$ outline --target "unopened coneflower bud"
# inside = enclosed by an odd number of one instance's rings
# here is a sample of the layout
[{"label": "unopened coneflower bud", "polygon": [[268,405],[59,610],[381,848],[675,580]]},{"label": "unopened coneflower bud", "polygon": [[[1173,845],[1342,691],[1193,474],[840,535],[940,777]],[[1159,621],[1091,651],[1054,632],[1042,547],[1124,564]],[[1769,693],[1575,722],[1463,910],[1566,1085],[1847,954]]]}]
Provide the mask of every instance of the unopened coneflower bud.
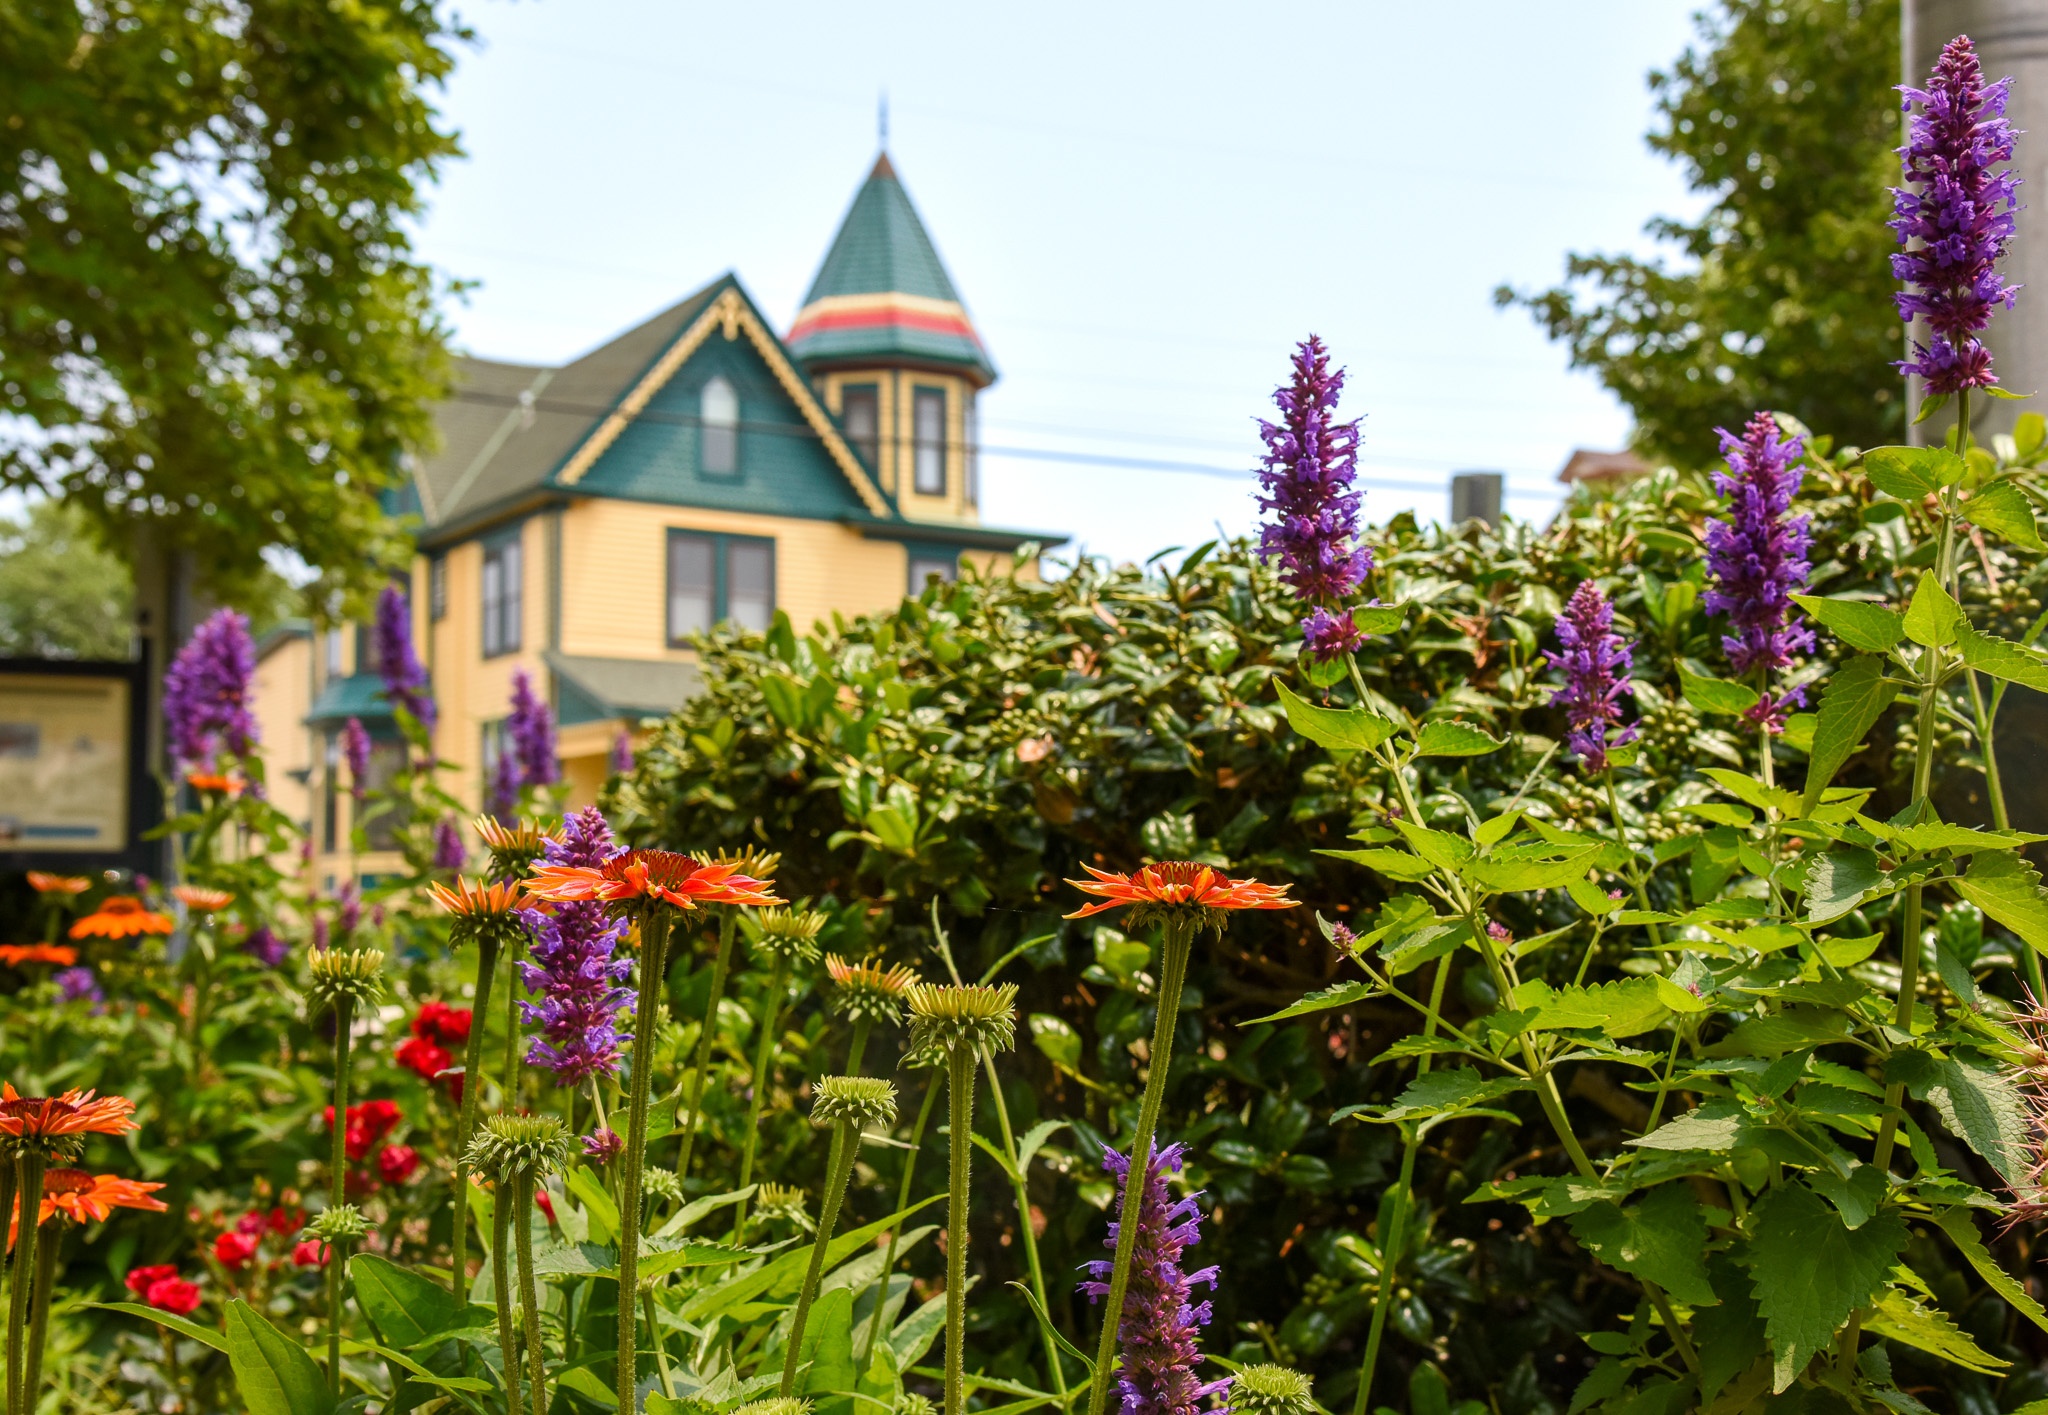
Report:
[{"label": "unopened coneflower bud", "polygon": [[911,1047],[914,1054],[942,1050],[950,1055],[964,1048],[973,1051],[1007,1051],[1014,1042],[1016,985],[1012,984],[989,985],[919,984],[908,990],[907,999],[912,1016]]},{"label": "unopened coneflower bud", "polygon": [[343,999],[361,1003],[374,1000],[382,993],[381,971],[385,958],[384,952],[376,949],[349,949],[332,948],[309,954],[310,989],[320,1009],[337,1006]]},{"label": "unopened coneflower bud", "polygon": [[859,1076],[833,1076],[820,1080],[812,1111],[813,1123],[822,1126],[843,1123],[850,1124],[858,1131],[883,1128],[894,1122],[897,1109],[896,1088],[885,1079]]}]

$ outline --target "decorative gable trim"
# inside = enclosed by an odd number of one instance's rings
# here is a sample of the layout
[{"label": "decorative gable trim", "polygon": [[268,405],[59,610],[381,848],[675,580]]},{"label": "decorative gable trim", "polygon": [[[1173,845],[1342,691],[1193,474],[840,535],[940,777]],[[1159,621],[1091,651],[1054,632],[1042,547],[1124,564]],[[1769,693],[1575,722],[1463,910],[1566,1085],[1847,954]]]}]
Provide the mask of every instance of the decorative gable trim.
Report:
[{"label": "decorative gable trim", "polygon": [[559,485],[574,487],[716,329],[730,342],[743,331],[871,514],[879,518],[896,520],[895,512],[852,453],[809,386],[790,361],[780,343],[736,287],[728,286],[661,356],[618,405],[573,452],[553,479]]}]

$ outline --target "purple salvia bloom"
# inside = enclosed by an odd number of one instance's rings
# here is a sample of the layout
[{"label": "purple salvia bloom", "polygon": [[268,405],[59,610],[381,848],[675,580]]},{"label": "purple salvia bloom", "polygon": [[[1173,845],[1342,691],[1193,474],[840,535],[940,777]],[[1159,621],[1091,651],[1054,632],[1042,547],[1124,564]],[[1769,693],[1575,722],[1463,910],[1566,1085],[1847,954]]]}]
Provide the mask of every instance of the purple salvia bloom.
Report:
[{"label": "purple salvia bloom", "polygon": [[515,816],[520,786],[518,766],[509,745],[500,746],[497,758],[490,771],[486,787],[485,810],[502,821]]},{"label": "purple salvia bloom", "polygon": [[[1717,428],[1729,472],[1714,474],[1715,487],[1731,501],[1731,520],[1710,522],[1706,537],[1709,584],[1702,601],[1709,614],[1726,614],[1733,632],[1721,639],[1735,675],[1768,674],[1790,666],[1796,654],[1814,647],[1814,633],[1799,620],[1789,597],[1809,582],[1810,517],[1786,515],[1803,478],[1795,463],[1804,450],[1800,436],[1780,437],[1771,413],[1754,414],[1740,438]],[[1773,697],[1765,683],[1760,701],[1747,716],[1770,732],[1781,731],[1786,712],[1805,703],[1803,689]]]},{"label": "purple salvia bloom", "polygon": [[368,734],[358,717],[349,717],[340,733],[343,756],[348,770],[351,795],[359,802],[364,798],[372,743]]},{"label": "purple salvia bloom", "polygon": [[[1200,1358],[1197,1335],[1211,1319],[1211,1302],[1191,1302],[1195,1285],[1217,1286],[1218,1269],[1212,1266],[1187,1274],[1181,1269],[1182,1252],[1199,1241],[1198,1193],[1175,1202],[1166,1177],[1181,1168],[1185,1146],[1175,1144],[1156,1150],[1149,1165],[1118,1335],[1122,1358],[1119,1385],[1124,1415],[1194,1415],[1199,1401],[1230,1388],[1231,1378],[1201,1384],[1194,1373]],[[1113,1262],[1099,1259],[1086,1265],[1093,1278],[1078,1285],[1093,1300],[1107,1295]],[[1118,1179],[1117,1213],[1132,1169],[1127,1156],[1105,1149],[1103,1167]],[[1120,1224],[1111,1222],[1105,1247],[1115,1251]]]},{"label": "purple salvia bloom", "polygon": [[1334,614],[1323,606],[1317,606],[1302,621],[1304,649],[1319,662],[1327,662],[1344,653],[1354,652],[1364,644],[1364,634],[1358,628],[1350,610],[1342,610]]},{"label": "purple salvia bloom", "polygon": [[259,925],[248,936],[244,945],[245,950],[266,966],[274,969],[282,965],[289,953],[289,945],[266,925]]},{"label": "purple salvia bloom", "polygon": [[584,1156],[596,1164],[609,1164],[623,1151],[624,1139],[608,1127],[602,1127],[581,1139],[581,1145]]},{"label": "purple salvia bloom", "polygon": [[343,884],[337,895],[336,933],[346,942],[361,924],[362,906],[360,891],[354,880]]},{"label": "purple salvia bloom", "polygon": [[104,1002],[104,995],[92,969],[85,966],[75,966],[62,969],[53,974],[52,978],[65,1002],[89,1001],[95,1003]]},{"label": "purple salvia bloom", "polygon": [[257,657],[245,616],[224,608],[201,623],[173,660],[164,677],[164,707],[171,755],[184,766],[213,766],[218,752],[245,757],[260,739],[249,701]]},{"label": "purple salvia bloom", "polygon": [[505,728],[509,745],[517,763],[521,786],[548,786],[559,779],[553,711],[534,692],[532,682],[524,669],[514,669],[512,685],[512,707]]},{"label": "purple salvia bloom", "polygon": [[[1330,369],[1328,351],[1313,335],[1294,353],[1292,381],[1273,394],[1282,421],[1259,424],[1266,448],[1260,473],[1259,506],[1274,516],[1261,530],[1260,557],[1280,561],[1282,578],[1305,605],[1324,612],[1355,593],[1372,567],[1371,550],[1357,543],[1357,517],[1362,498],[1354,489],[1359,422],[1338,422],[1334,414],[1346,375]],[[1303,621],[1305,631],[1314,626],[1309,652],[1324,660],[1355,646],[1357,631],[1347,614],[1337,621],[1326,612]]]},{"label": "purple salvia bloom", "polygon": [[444,815],[436,824],[434,835],[433,865],[436,870],[455,872],[461,870],[466,860],[466,850],[459,827],[454,817]]},{"label": "purple salvia bloom", "polygon": [[1897,364],[1906,374],[1922,376],[1929,394],[1943,395],[1996,384],[1990,353],[1975,336],[1987,326],[1997,305],[2012,308],[2019,287],[2004,285],[1996,268],[2015,232],[2019,178],[2011,168],[1992,169],[2013,158],[2015,134],[2004,116],[2011,79],[1986,85],[1969,37],[1959,35],[1946,45],[1925,90],[1902,86],[1906,111],[1920,105],[1910,122],[1908,144],[1900,150],[1905,186],[1893,189],[1896,215],[1889,223],[1907,250],[1891,257],[1893,274],[1910,288],[1894,296],[1902,320],[1925,319],[1932,337],[1928,344],[1914,343],[1914,358]]},{"label": "purple salvia bloom", "polygon": [[1608,727],[1621,721],[1621,696],[1632,696],[1632,647],[1612,629],[1613,607],[1591,579],[1580,584],[1555,626],[1560,651],[1546,656],[1547,665],[1563,671],[1566,682],[1550,698],[1551,705],[1565,707],[1570,730],[1565,744],[1589,773],[1608,769],[1608,748],[1635,741],[1638,730],[1631,724],[1610,737]]},{"label": "purple salvia bloom", "polygon": [[629,774],[634,770],[635,760],[631,734],[622,728],[615,737],[611,750],[609,764],[610,772],[615,775]]},{"label": "purple salvia bloom", "polygon": [[315,914],[311,922],[311,948],[316,952],[326,950],[330,945],[330,926],[326,917],[321,914]]},{"label": "purple salvia bloom", "polygon": [[[632,969],[632,959],[613,956],[627,926],[598,901],[575,901],[556,904],[552,914],[521,911],[530,941],[530,961],[517,965],[525,988],[540,1001],[520,1004],[524,1021],[540,1034],[530,1040],[526,1062],[553,1070],[560,1085],[574,1087],[593,1075],[618,1073],[620,1044],[632,1038],[616,1029],[618,1014],[634,999],[632,991],[620,985]],[[599,866],[618,853],[608,825],[594,806],[568,816],[560,840],[547,842],[543,856],[550,865]]]},{"label": "purple salvia bloom", "polygon": [[379,596],[372,628],[372,653],[375,670],[382,681],[388,701],[410,713],[431,736],[437,718],[433,699],[427,694],[428,674],[415,653],[408,598],[396,585],[387,585]]}]

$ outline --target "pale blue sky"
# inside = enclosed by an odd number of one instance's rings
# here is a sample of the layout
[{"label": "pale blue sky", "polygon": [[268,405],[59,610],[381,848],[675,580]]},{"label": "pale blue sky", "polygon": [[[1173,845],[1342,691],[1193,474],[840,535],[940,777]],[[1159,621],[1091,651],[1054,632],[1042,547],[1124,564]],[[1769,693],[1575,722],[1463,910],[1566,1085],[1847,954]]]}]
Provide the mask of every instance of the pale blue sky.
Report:
[{"label": "pale blue sky", "polygon": [[[1318,332],[1352,373],[1344,406],[1365,419],[1366,514],[1444,514],[1450,470],[1504,470],[1513,514],[1545,517],[1556,502],[1554,475],[1573,446],[1620,446],[1627,415],[1518,312],[1493,309],[1492,287],[1554,280],[1567,249],[1645,249],[1640,226],[1652,213],[1697,209],[1670,166],[1646,152],[1647,69],[1670,63],[1688,39],[1693,4],[1673,0],[1245,5],[707,5],[666,0],[488,0],[465,9],[483,44],[465,55],[445,102],[470,155],[449,170],[421,234],[425,258],[479,286],[448,311],[462,347],[485,356],[555,362],[587,349],[730,268],[785,330],[876,147],[876,94],[889,92],[892,156],[1003,375],[982,403],[986,520],[1068,532],[1089,550],[1125,560],[1253,525],[1254,428],[1295,340]],[[1211,467],[1215,474],[1027,458],[1030,450]]]}]

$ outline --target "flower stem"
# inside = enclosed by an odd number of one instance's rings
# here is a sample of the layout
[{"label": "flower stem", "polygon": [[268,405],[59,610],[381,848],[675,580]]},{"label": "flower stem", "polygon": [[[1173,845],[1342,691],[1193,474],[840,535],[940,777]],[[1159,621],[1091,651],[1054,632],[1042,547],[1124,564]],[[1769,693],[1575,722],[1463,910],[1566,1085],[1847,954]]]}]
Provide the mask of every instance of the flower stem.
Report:
[{"label": "flower stem", "polygon": [[33,1141],[19,1153],[17,1189],[21,1213],[31,1218],[20,1226],[15,1245],[7,1338],[8,1412],[28,1412],[31,1408],[25,1400],[26,1381],[24,1342],[28,1325],[28,1313],[41,1227],[34,1219],[39,1216],[47,1154]]},{"label": "flower stem", "polygon": [[[1007,1105],[991,1055],[984,1053],[983,1062],[988,1075],[995,1112],[1005,1151],[1014,1167],[1013,1184],[1029,1280],[1040,1312],[1049,1315],[1052,1309],[1047,1299],[1032,1217],[1027,1178],[1022,1163],[1024,1157],[1018,1154],[1007,1111]],[[1049,1374],[1059,1395],[1066,1397],[1068,1389],[1054,1338],[1047,1326],[1040,1324],[1039,1331]]]},{"label": "flower stem", "polygon": [[470,1032],[465,1045],[465,1057],[455,1153],[454,1202],[451,1271],[451,1289],[459,1304],[466,1301],[469,1206],[469,1167],[466,1153],[474,1132],[476,1112],[480,1093],[485,1023],[500,945],[496,926],[487,926],[477,935],[478,962]]},{"label": "flower stem", "polygon": [[964,1337],[966,1284],[967,1212],[972,1145],[971,1138],[976,1056],[970,1047],[958,1046],[950,1054],[948,1076],[949,1120],[949,1182],[946,1291],[947,1309],[944,1399],[944,1415],[961,1415],[964,1410]]},{"label": "flower stem", "polygon": [[515,1179],[513,1203],[516,1214],[515,1242],[519,1293],[528,1363],[532,1406],[537,1415],[544,1415],[548,1407],[544,1351],[542,1343],[530,1221],[535,1202],[535,1172],[530,1169],[522,1169]]},{"label": "flower stem", "polygon": [[853,1025],[844,1075],[857,1076],[861,1074],[861,1065],[872,1024],[872,1019],[863,1014]]},{"label": "flower stem", "polygon": [[1137,1123],[1130,1140],[1130,1179],[1126,1182],[1110,1285],[1105,1304],[1088,1415],[1103,1415],[1107,1405],[1120,1322],[1139,1225],[1139,1215],[1149,1170],[1153,1135],[1165,1091],[1180,1000],[1195,932],[1193,921],[1171,920],[1165,925],[1156,1019],[1148,1057],[1148,1074]]},{"label": "flower stem", "polygon": [[665,945],[673,921],[669,909],[655,905],[643,917],[640,965],[629,1078],[628,1129],[619,1177],[619,1269],[616,1392],[620,1412],[637,1410],[637,1332],[638,1252],[641,1233],[642,1186],[654,1042],[662,1005]]},{"label": "flower stem", "polygon": [[[927,1124],[940,1092],[942,1074],[934,1068],[905,1154],[896,1210],[899,1214],[907,1207],[915,1175],[916,1161]],[[885,1259],[872,1289],[875,1294],[868,1334],[858,1361],[858,1370],[864,1372],[870,1363],[874,1346],[880,1334],[888,1298],[888,1279],[893,1269],[900,1233],[900,1223],[891,1229],[885,1251]]]},{"label": "flower stem", "polygon": [[514,1333],[510,1252],[510,1210],[513,1206],[509,1175],[501,1170],[493,1196],[493,1244],[491,1258],[501,1361],[501,1374],[505,1389],[507,1415],[521,1415],[520,1376]]},{"label": "flower stem", "polygon": [[505,1005],[504,1010],[505,1044],[504,1065],[501,1082],[501,1109],[507,1112],[518,1111],[519,1075],[519,1030],[517,1020],[517,971],[514,954],[508,952],[504,960]]},{"label": "flower stem", "polygon": [[737,910],[729,906],[720,910],[718,946],[713,965],[709,991],[695,1054],[688,1107],[675,1173],[679,1189],[687,1179],[700,1122],[700,1109],[707,1082],[718,1013],[729,971],[737,920]]},{"label": "flower stem", "polygon": [[32,1415],[39,1401],[42,1360],[48,1337],[48,1322],[64,1229],[61,1220],[51,1233],[42,1238],[38,1247],[35,1266],[35,1284],[31,1304],[32,1313],[24,1379],[24,1411]]},{"label": "flower stem", "polygon": [[[351,1055],[350,1051],[354,998],[342,994],[334,1003],[335,1026],[333,1096],[334,1119],[331,1129],[329,1207],[337,1210],[345,1203],[347,1167],[346,1137]],[[342,1310],[345,1256],[341,1238],[330,1239],[328,1257],[328,1386],[331,1394],[339,1395],[341,1381],[340,1352],[343,1318]]]},{"label": "flower stem", "polygon": [[778,1394],[783,1397],[793,1396],[805,1327],[822,1274],[827,1252],[859,1149],[861,1139],[858,1124],[842,1120],[835,1128],[837,1132],[833,1163],[828,1174],[816,1235],[809,1263],[794,1311]]},{"label": "flower stem", "polygon": [[[743,1145],[741,1166],[736,1188],[744,1191],[751,1182],[758,1141],[761,1116],[766,1101],[767,1078],[786,993],[791,964],[787,956],[778,956],[774,965],[765,1003],[752,1074],[752,1093]],[[742,1237],[749,1206],[748,1198],[742,1197],[737,1203],[731,1242],[737,1246]]]}]

